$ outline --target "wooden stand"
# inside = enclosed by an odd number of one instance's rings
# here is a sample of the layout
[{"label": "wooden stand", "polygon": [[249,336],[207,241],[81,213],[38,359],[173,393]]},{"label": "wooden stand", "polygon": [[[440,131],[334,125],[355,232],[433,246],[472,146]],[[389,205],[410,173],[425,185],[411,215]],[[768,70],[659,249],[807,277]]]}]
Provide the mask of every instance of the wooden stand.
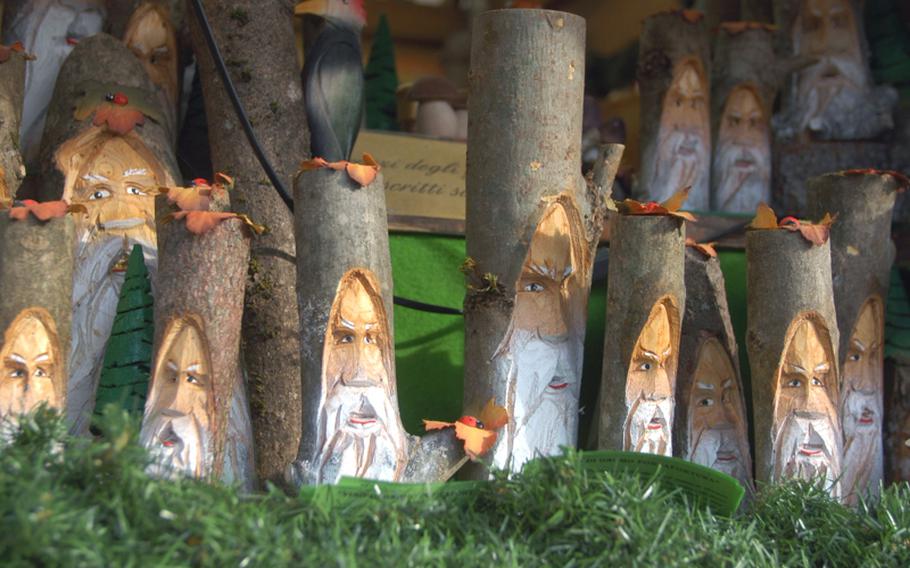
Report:
[{"label": "wooden stand", "polygon": [[676,394],[679,402],[673,425],[674,455],[734,475],[747,489],[752,487],[752,462],[749,449],[748,424],[736,339],[732,327],[721,266],[719,260],[690,247],[686,251],[685,263],[686,305],[680,342]]},{"label": "wooden stand", "polygon": [[[840,495],[839,483],[833,481],[840,476],[841,432],[838,414],[838,361],[836,356],[839,337],[832,290],[830,242],[816,247],[798,233],[782,229],[751,230],[747,234],[748,325],[747,344],[751,370],[756,477],[759,482],[774,482],[788,476],[800,476],[799,463],[788,470],[788,464],[802,454],[823,450],[808,459],[825,459],[826,486],[836,498]],[[812,414],[825,437],[806,435],[784,450],[783,441],[797,422],[794,415],[799,412]]]},{"label": "wooden stand", "polygon": [[[598,406],[599,418],[597,449],[634,451],[641,441],[632,439],[632,417],[643,400],[659,406],[662,421],[655,422],[655,435],[660,437],[661,454],[672,455],[671,430],[674,420],[677,365],[679,354],[682,311],[687,302],[684,276],[685,232],[682,219],[670,216],[648,216],[616,215],[612,226],[606,309],[603,370]],[[643,331],[656,314],[662,321],[653,323],[663,332],[646,335],[660,335],[660,348],[642,344],[645,335]],[[635,364],[634,357],[644,350],[654,353],[659,360],[649,361],[647,369]],[[635,382],[633,372],[646,371],[641,386]]]},{"label": "wooden stand", "polygon": [[842,373],[840,408],[844,431],[844,476],[842,483],[845,496],[851,500],[867,492],[876,493],[883,478],[882,431],[884,417],[883,408],[883,388],[884,312],[895,248],[891,240],[891,219],[896,196],[901,182],[888,173],[848,174],[841,172],[810,179],[808,185],[808,201],[816,218],[829,212],[837,218],[831,229],[831,254],[834,296],[838,327],[841,331],[839,350]]},{"label": "wooden stand", "polygon": [[[214,170],[230,171],[237,180],[235,208],[269,229],[253,243],[245,301],[243,332],[243,354],[249,380],[259,480],[281,483],[288,464],[295,458],[300,436],[301,405],[297,307],[295,291],[293,215],[267,180],[240,126],[222,83],[217,74],[198,25],[189,16],[192,41],[201,74]],[[281,3],[266,3],[253,0],[205,0],[204,8],[225,61],[242,60],[245,64],[229,68],[237,91],[265,152],[289,191],[300,160],[307,155],[307,132],[290,9]]]}]

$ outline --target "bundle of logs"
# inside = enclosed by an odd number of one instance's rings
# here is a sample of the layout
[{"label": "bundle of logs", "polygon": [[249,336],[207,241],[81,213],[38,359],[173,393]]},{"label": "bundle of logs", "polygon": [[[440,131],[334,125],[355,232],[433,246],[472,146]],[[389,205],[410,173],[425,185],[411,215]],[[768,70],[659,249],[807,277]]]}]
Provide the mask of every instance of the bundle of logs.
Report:
[{"label": "bundle of logs", "polygon": [[[350,161],[364,106],[359,33],[366,18],[360,0],[324,3],[324,25],[309,49],[300,82],[289,10],[277,3],[204,1],[204,13],[167,2],[117,2],[106,33],[100,33],[103,9],[89,0],[68,21],[62,4],[51,0],[7,6],[8,33],[34,40],[40,18],[80,31],[59,59],[53,95],[36,111],[43,70],[20,45],[0,48],[0,131],[20,143],[2,147],[0,238],[0,414],[4,441],[14,435],[19,417],[43,404],[66,414],[74,434],[87,435],[104,400],[143,412],[140,440],[151,452],[150,475],[189,476],[243,485],[335,483],[344,475],[394,481],[447,480],[471,458],[463,474],[484,479],[490,467],[518,471],[530,460],[577,445],[584,343],[595,254],[608,216],[612,222],[602,375],[591,447],[679,457],[730,474],[746,486],[793,477],[818,480],[835,497],[850,502],[881,487],[886,456],[907,456],[905,435],[884,436],[883,378],[884,311],[894,250],[890,242],[892,207],[906,179],[894,172],[854,169],[812,177],[802,199],[813,221],[777,217],[763,204],[747,232],[749,385],[745,385],[717,252],[686,240],[686,196],[693,207],[750,208],[770,197],[768,116],[781,76],[767,26],[721,29],[711,101],[724,101],[709,124],[707,48],[699,16],[675,11],[646,20],[639,69],[643,110],[660,121],[644,123],[643,201],[612,202],[611,189],[624,147],[607,144],[587,177],[580,172],[586,22],[571,14],[541,10],[493,10],[478,17],[473,34],[467,180],[464,416],[454,426],[413,437],[403,428],[397,401],[390,253],[382,174],[372,158]],[[202,81],[214,170],[229,173],[181,184],[174,149],[178,114],[175,22],[186,20]],[[263,174],[204,36],[209,29],[226,59],[242,57],[252,73],[236,85],[245,114],[253,119],[262,150],[285,185],[293,188],[293,211]],[[828,121],[851,95],[789,96],[794,132],[869,137],[859,124]],[[706,161],[713,132],[721,149],[712,178]],[[800,160],[816,143],[804,142],[785,159]],[[464,443],[466,427],[483,440],[479,445]],[[750,173],[726,174],[726,161]]]}]

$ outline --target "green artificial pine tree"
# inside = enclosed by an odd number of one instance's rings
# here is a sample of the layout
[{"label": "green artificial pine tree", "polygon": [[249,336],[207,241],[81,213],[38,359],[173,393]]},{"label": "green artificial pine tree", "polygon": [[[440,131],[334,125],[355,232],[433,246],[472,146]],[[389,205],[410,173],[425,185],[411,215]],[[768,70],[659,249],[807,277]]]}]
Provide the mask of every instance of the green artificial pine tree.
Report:
[{"label": "green artificial pine tree", "polygon": [[107,344],[96,397],[95,414],[99,417],[107,404],[115,404],[134,416],[142,416],[148,389],[154,336],[153,301],[149,277],[141,247],[135,244],[130,255],[124,281],[119,298],[111,334]]},{"label": "green artificial pine tree", "polygon": [[386,16],[381,14],[365,72],[366,127],[370,129],[391,131],[398,130],[397,117],[396,91],[398,87],[398,81],[395,63],[394,48],[392,37]]}]

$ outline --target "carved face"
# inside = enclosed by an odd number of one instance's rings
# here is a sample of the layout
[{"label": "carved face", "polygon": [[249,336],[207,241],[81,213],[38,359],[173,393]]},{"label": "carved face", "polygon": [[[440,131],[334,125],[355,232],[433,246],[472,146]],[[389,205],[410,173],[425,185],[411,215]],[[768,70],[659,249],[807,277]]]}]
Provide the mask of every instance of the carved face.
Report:
[{"label": "carved face", "polygon": [[494,465],[519,471],[525,462],[537,456],[558,454],[562,445],[575,446],[582,362],[586,301],[585,287],[584,237],[577,211],[571,199],[552,202],[544,212],[532,237],[520,277],[516,283],[516,296],[509,330],[496,355],[502,372],[508,376],[506,404],[510,419],[494,451]]},{"label": "carved face", "polygon": [[788,331],[783,357],[778,371],[774,403],[774,433],[775,445],[773,470],[775,479],[798,477],[806,479],[820,477],[832,486],[832,493],[838,496],[840,490],[836,481],[840,474],[840,430],[837,410],[838,390],[836,370],[831,339],[824,324],[817,316],[807,315],[796,318]]},{"label": "carved face", "polygon": [[863,491],[871,485],[876,487],[881,477],[883,457],[881,447],[882,424],[883,338],[884,332],[882,303],[877,297],[871,297],[864,303],[855,322],[842,372],[843,386],[841,410],[844,432],[844,480],[845,492]]},{"label": "carved face", "polygon": [[729,354],[717,338],[712,337],[703,342],[699,348],[695,373],[689,400],[689,436],[690,460],[733,476],[746,486],[750,485],[751,464],[741,394],[736,372]]},{"label": "carved face", "polygon": [[141,436],[142,443],[151,450],[156,462],[152,467],[151,473],[163,476],[184,475],[202,477],[207,475],[212,456],[211,434],[214,408],[214,399],[209,346],[200,322],[193,316],[171,319],[165,332],[154,368]]},{"label": "carved face", "polygon": [[320,410],[320,449],[318,481],[332,483],[344,475],[394,481],[399,477],[405,464],[405,435],[398,412],[392,364],[392,347],[387,317],[375,278],[366,270],[356,269],[347,273],[339,285],[330,315],[324,351],[323,375],[324,395]]},{"label": "carved face", "polygon": [[674,398],[679,330],[679,316],[674,302],[668,297],[657,302],[652,309],[633,350],[626,382],[625,400],[628,413],[624,429],[624,450],[672,456],[671,426],[673,420]]},{"label": "carved face", "polygon": [[4,333],[3,345],[0,349],[0,412],[0,418],[15,420],[18,415],[30,412],[43,403],[58,410],[62,405],[62,364],[56,329],[52,317],[44,308],[30,308],[20,312]]},{"label": "carved face", "polygon": [[177,89],[177,59],[176,36],[165,9],[158,4],[147,3],[142,5],[135,11],[126,27],[123,41],[133,52],[142,63],[154,84],[165,91],[172,107],[176,105]]},{"label": "carved face", "polygon": [[691,186],[693,196],[702,195],[707,199],[708,189],[710,145],[708,99],[708,87],[702,66],[697,60],[690,58],[679,61],[674,70],[671,86],[664,97],[659,129],[658,154],[655,163],[654,187],[648,189],[653,200],[662,200],[686,187]]},{"label": "carved face", "polygon": [[758,204],[770,200],[770,175],[771,171],[770,137],[767,119],[764,115],[760,101],[752,88],[740,85],[731,91],[724,106],[719,129],[714,164],[714,174],[719,180],[716,199],[718,207],[722,211],[741,212],[754,211]]}]

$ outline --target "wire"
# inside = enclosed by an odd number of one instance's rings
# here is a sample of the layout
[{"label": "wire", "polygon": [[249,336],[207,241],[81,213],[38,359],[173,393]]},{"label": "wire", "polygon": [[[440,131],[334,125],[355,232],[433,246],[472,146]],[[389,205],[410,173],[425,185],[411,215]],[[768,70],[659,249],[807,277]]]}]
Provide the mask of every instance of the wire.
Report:
[{"label": "wire", "polygon": [[243,128],[247,138],[261,166],[275,189],[290,211],[294,212],[294,202],[268,160],[254,132],[239,96],[229,75],[226,66],[216,42],[202,4],[202,0],[193,0],[193,7],[207,44],[208,49],[237,116]]}]

